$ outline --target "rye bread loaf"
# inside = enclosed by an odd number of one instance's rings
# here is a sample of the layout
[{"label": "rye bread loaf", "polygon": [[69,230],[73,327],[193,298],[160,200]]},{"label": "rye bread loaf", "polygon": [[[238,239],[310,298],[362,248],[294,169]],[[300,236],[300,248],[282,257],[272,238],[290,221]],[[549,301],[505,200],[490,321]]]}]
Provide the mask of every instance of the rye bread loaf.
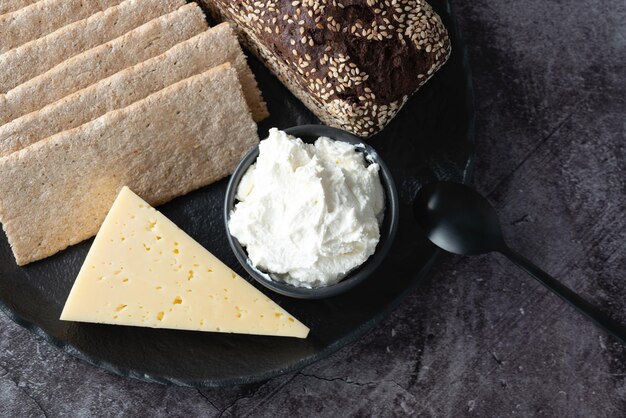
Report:
[{"label": "rye bread loaf", "polygon": [[0,15],[7,13],[12,12],[27,6],[39,0],[2,0],[0,3]]},{"label": "rye bread loaf", "polygon": [[230,21],[237,25],[245,43],[288,88],[315,114],[325,123],[365,137],[375,134],[389,122],[417,89],[423,84],[446,62],[451,50],[447,32],[440,18],[424,0],[396,0],[392,1],[370,0],[332,1],[328,0],[281,0],[269,1],[247,0],[202,0],[216,19]]},{"label": "rye bread loaf", "polygon": [[186,0],[126,0],[118,5],[94,14],[87,18],[69,24],[47,35],[29,42],[0,55],[0,93],[4,93],[22,83],[46,71],[67,59],[79,53],[118,37],[158,16],[172,12],[185,4]]},{"label": "rye bread loaf", "polygon": [[26,114],[41,109],[42,107],[90,85],[119,71],[161,54],[173,46],[202,32],[208,28],[205,16],[197,4],[190,3],[171,13],[159,17],[111,41],[88,50],[61,63],[39,76],[35,77],[0,96],[0,125]]},{"label": "rye bread loaf", "polygon": [[248,106],[255,121],[259,121],[268,115],[267,109],[235,35],[229,23],[223,23],[177,45],[160,55],[121,71],[90,86],[65,97],[35,112],[31,112],[0,127],[0,157],[8,155],[59,132],[79,126],[113,110],[122,108],[170,85],[224,63],[229,62],[236,71]]},{"label": "rye bread loaf", "polygon": [[124,0],[40,0],[25,7],[0,16],[0,53],[3,53],[20,45],[48,34],[59,28],[75,21],[83,19],[97,12],[118,4]]},{"label": "rye bread loaf", "polygon": [[22,265],[51,255],[92,236],[96,233],[119,190],[126,184],[153,205],[158,205],[229,175],[246,152],[258,142],[257,129],[245,102],[235,70],[224,65],[179,82],[125,108],[108,113],[97,119],[72,130],[65,131],[8,156],[0,159],[0,178],[12,180],[0,182],[0,218],[18,264]]}]

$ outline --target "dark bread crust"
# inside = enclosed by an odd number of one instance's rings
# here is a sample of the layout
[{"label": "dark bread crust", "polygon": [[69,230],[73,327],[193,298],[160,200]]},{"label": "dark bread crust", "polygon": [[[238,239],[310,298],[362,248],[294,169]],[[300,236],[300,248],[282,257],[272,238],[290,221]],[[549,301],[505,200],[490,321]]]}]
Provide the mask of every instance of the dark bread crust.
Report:
[{"label": "dark bread crust", "polygon": [[203,0],[215,18],[235,23],[248,47],[263,60],[272,72],[325,123],[342,128],[361,136],[370,136],[381,130],[395,115],[413,93],[446,62],[451,50],[447,32],[439,17],[424,0],[263,0]]}]

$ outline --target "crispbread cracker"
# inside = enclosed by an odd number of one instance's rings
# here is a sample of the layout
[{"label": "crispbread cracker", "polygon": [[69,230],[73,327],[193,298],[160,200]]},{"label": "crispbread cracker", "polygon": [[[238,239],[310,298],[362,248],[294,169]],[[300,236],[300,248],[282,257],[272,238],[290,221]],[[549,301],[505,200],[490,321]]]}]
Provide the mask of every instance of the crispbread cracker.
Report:
[{"label": "crispbread cracker", "polygon": [[87,17],[97,12],[118,4],[124,0],[40,0],[34,3],[22,8],[0,16],[0,53],[3,53],[20,45],[48,34],[59,28],[73,22]]},{"label": "crispbread cracker", "polygon": [[154,18],[171,12],[186,4],[186,0],[126,0],[118,5],[92,15],[87,18],[69,24],[47,35],[29,42],[0,55],[0,93],[4,93],[22,83],[46,71],[67,59],[82,52],[118,37]]},{"label": "crispbread cracker", "polygon": [[203,13],[197,4],[190,3],[173,12],[155,19],[109,42],[86,51],[67,60],[44,73],[16,87],[0,97],[0,124],[6,123],[18,117],[41,108],[72,93],[90,85],[119,71],[162,53],[173,46],[202,32],[208,27]]},{"label": "crispbread cracker", "polygon": [[0,15],[18,10],[31,4],[39,0],[2,0],[0,3]]},{"label": "crispbread cracker", "polygon": [[235,70],[225,63],[224,65],[179,82],[125,108],[113,111],[77,128],[61,133],[0,159],[0,178],[11,180],[0,182],[0,218],[17,261],[21,265],[52,255],[95,234],[120,189],[126,185],[151,204],[160,204],[229,175],[246,152],[258,142],[256,126],[248,110]]},{"label": "crispbread cracker", "polygon": [[257,109],[256,115],[252,112],[254,121],[262,119],[267,113],[259,90],[230,25],[225,22],[175,46],[163,54],[117,73],[51,104],[38,111],[27,114],[0,127],[0,158],[59,132],[79,126],[96,118],[107,112],[124,107],[178,81],[207,70],[222,63],[230,62],[237,72],[248,106],[252,109]]}]

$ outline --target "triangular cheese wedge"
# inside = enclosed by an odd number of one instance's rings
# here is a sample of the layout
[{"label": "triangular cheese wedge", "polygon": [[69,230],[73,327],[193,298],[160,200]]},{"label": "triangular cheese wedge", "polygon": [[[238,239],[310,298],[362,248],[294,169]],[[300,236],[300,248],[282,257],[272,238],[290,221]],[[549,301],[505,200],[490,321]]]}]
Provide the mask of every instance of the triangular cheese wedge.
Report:
[{"label": "triangular cheese wedge", "polygon": [[74,284],[61,315],[61,320],[174,329],[282,336],[306,338],[309,329],[234,272],[169,220],[125,186],[119,194],[100,229]]}]

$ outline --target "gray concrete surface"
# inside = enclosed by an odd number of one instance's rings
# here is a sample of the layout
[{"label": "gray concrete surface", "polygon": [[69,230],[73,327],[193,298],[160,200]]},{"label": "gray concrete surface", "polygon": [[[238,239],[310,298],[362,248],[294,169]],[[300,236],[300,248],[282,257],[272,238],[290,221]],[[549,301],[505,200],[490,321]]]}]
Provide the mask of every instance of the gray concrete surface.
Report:
[{"label": "gray concrete surface", "polygon": [[[474,258],[449,257],[444,267],[379,326],[358,342],[297,373],[252,386],[214,390],[198,390],[147,384],[114,376],[69,357],[0,315],[0,416],[323,416],[458,416],[495,417],[522,416],[613,417],[626,416],[626,350],[497,255]],[[615,0],[525,0],[514,2],[489,0],[455,1],[454,5],[470,51],[477,97],[477,187],[497,204],[512,246],[626,322],[626,10],[626,2]]]}]

